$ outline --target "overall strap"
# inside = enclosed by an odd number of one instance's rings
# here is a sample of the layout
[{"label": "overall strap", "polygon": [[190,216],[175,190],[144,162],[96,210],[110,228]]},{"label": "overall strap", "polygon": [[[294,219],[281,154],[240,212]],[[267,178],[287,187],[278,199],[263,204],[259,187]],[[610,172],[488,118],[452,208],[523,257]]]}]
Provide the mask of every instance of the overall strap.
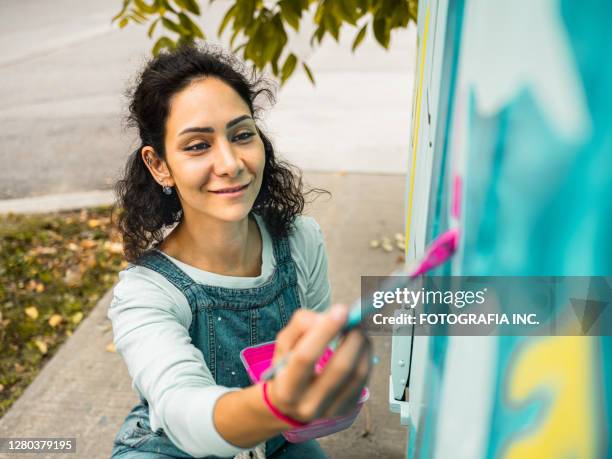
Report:
[{"label": "overall strap", "polygon": [[195,296],[193,286],[196,285],[194,280],[165,256],[157,250],[153,250],[146,253],[134,262],[133,264],[145,267],[158,273],[164,277],[175,286],[178,290],[182,292],[190,305],[194,304]]}]

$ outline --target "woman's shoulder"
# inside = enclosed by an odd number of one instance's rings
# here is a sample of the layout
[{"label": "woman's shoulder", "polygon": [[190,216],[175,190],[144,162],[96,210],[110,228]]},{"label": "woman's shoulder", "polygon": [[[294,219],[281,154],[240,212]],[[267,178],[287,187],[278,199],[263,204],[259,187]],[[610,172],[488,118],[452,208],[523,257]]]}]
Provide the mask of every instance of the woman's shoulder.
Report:
[{"label": "woman's shoulder", "polygon": [[320,225],[312,216],[300,215],[295,218],[293,224],[293,228],[289,235],[290,241],[294,243],[294,245],[306,248],[310,248],[317,247],[323,244],[323,234]]},{"label": "woman's shoulder", "polygon": [[187,322],[190,317],[191,313],[188,303],[184,295],[169,281],[162,275],[153,270],[139,265],[129,264],[127,268],[119,273],[119,280],[113,290],[113,298],[111,304],[111,309],[124,309],[145,307],[166,310],[174,314],[183,322]]}]

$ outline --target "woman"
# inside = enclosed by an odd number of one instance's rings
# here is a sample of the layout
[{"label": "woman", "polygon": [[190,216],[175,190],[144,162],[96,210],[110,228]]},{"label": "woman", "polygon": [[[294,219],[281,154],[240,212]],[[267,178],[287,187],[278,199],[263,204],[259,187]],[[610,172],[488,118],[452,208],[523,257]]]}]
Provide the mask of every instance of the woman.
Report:
[{"label": "woman", "polygon": [[[131,94],[129,123],[138,129],[141,145],[132,155],[117,189],[122,210],[119,221],[130,266],[121,273],[108,314],[112,322],[116,348],[125,361],[141,402],[131,410],[115,439],[112,457],[146,458],[187,457],[326,457],[316,440],[291,445],[279,434],[301,423],[351,412],[370,375],[370,343],[360,330],[349,332],[337,347],[336,354],[319,376],[313,373],[314,364],[345,323],[347,311],[343,304],[328,308],[330,296],[325,249],[320,229],[314,219],[300,216],[304,203],[300,180],[285,163],[276,160],[273,147],[255,121],[259,110],[254,101],[261,96],[274,98],[264,79],[246,76],[244,64],[217,48],[192,46],[161,54],[146,65]],[[243,348],[276,339],[275,360],[291,351],[287,365],[266,385],[251,385],[238,354]]]}]

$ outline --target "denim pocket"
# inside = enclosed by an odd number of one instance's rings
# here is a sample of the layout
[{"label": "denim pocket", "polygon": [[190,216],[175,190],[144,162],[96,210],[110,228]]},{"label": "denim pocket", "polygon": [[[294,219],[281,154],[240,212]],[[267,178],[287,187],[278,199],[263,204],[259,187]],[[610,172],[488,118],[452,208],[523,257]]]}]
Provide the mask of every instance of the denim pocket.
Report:
[{"label": "denim pocket", "polygon": [[122,444],[133,448],[137,448],[147,441],[147,440],[156,435],[151,429],[147,427],[141,419],[133,418],[124,424],[116,438],[115,443],[118,444]]}]

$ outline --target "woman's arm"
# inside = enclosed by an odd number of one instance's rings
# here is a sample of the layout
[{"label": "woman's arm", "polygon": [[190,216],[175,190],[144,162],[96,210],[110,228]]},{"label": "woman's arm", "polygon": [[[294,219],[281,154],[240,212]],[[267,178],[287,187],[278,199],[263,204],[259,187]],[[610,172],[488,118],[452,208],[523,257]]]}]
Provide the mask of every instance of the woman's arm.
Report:
[{"label": "woman's arm", "polygon": [[191,310],[184,296],[161,275],[142,267],[134,267],[120,273],[120,280],[114,290],[114,297],[107,314],[113,325],[114,342],[118,353],[123,359],[132,378],[132,385],[149,403],[149,413],[152,430],[162,427],[169,438],[180,449],[196,457],[213,455],[223,457],[233,456],[244,450],[229,443],[216,431],[213,421],[213,409],[218,399],[225,394],[240,389],[224,387],[216,384],[200,350],[192,344],[188,331],[191,319]]},{"label": "woman's arm", "polygon": [[[323,314],[305,310],[297,310],[289,323],[278,335],[275,353],[275,361],[287,352],[291,352],[291,357],[286,365],[268,385],[269,400],[287,416],[303,422],[307,422],[320,418],[346,414],[353,409],[369,377],[371,362],[369,341],[359,329],[348,334],[320,375],[314,375],[314,366],[333,337],[337,335],[346,321],[347,307],[338,305]],[[257,385],[221,396],[215,405],[213,418],[217,431],[229,442],[240,447],[251,447],[291,427],[274,416],[264,404],[261,385]]]}]

